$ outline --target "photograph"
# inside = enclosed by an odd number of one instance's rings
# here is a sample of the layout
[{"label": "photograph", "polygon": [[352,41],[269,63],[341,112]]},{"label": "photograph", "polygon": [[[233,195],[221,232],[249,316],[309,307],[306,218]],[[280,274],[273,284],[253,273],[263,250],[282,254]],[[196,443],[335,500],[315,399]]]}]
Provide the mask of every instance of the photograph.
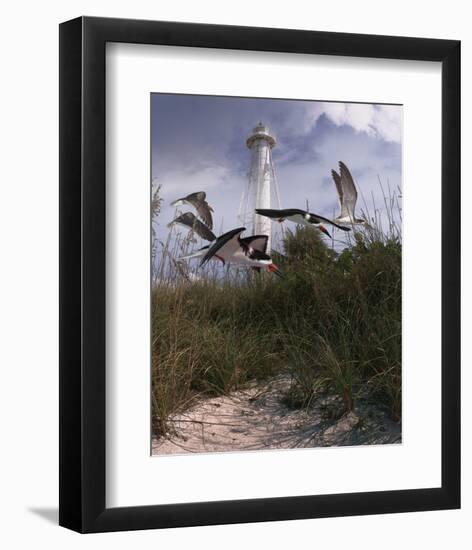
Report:
[{"label": "photograph", "polygon": [[312,100],[154,93],[150,94],[151,213],[151,279],[150,283],[152,456],[349,446],[402,444],[402,105]]}]

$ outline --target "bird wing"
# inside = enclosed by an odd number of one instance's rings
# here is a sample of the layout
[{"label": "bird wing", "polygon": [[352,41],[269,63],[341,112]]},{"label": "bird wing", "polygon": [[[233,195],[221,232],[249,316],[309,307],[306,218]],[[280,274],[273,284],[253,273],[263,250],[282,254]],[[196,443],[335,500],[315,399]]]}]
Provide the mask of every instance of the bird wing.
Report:
[{"label": "bird wing", "polygon": [[355,207],[357,201],[358,195],[356,187],[354,181],[350,172],[346,165],[341,161],[339,162],[341,182],[343,194],[343,203],[342,207],[346,209],[345,215],[349,216],[353,220],[355,219],[354,215]]},{"label": "bird wing", "polygon": [[241,243],[249,248],[256,250],[265,254],[267,251],[268,239],[268,235],[255,235],[244,238],[240,239]]},{"label": "bird wing", "polygon": [[210,242],[215,240],[216,238],[215,234],[204,224],[199,220],[198,220],[194,214],[190,212],[185,212],[187,213],[182,214],[176,218],[168,225],[177,224],[183,225],[190,228],[194,231],[202,238]]},{"label": "bird wing", "polygon": [[346,208],[344,204],[343,193],[343,189],[341,180],[341,176],[333,169],[332,168],[331,172],[336,188],[338,196],[340,208],[340,217],[344,217],[349,215]]},{"label": "bird wing", "polygon": [[211,213],[213,210],[209,205],[206,200],[206,193],[202,191],[188,195],[184,200],[191,205],[196,209],[198,214],[203,221],[209,229],[213,229],[213,222]]},{"label": "bird wing", "polygon": [[322,221],[326,223],[328,223],[337,228],[346,231],[352,230],[348,227],[341,225],[340,225],[333,221],[317,214],[310,213],[310,220],[314,223],[319,223]]},{"label": "bird wing", "polygon": [[200,266],[204,265],[208,261],[219,251],[223,252],[224,250],[225,255],[230,256],[236,253],[241,247],[239,236],[245,229],[244,227],[240,227],[232,230],[224,234],[217,238],[215,242],[211,245],[207,252],[200,262]]},{"label": "bird wing", "polygon": [[262,216],[268,217],[272,219],[277,219],[281,218],[281,210],[269,209],[255,209],[256,213]]},{"label": "bird wing", "polygon": [[260,215],[274,219],[279,219],[294,215],[299,214],[303,216],[306,212],[302,210],[298,209],[284,209],[280,210],[272,209],[257,209],[254,211]]},{"label": "bird wing", "polygon": [[246,255],[252,260],[271,260],[271,257],[266,253],[262,251],[255,249],[251,248],[247,251]]}]

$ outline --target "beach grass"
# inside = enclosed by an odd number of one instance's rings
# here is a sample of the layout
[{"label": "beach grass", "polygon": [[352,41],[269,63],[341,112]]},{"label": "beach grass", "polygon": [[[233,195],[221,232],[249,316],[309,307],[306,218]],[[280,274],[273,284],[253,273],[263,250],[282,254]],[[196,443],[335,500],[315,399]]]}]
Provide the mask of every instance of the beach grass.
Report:
[{"label": "beach grass", "polygon": [[385,231],[375,215],[368,218],[370,226],[353,228],[344,247],[337,251],[315,228],[294,226],[285,232],[281,253],[274,253],[274,260],[284,274],[283,280],[269,274],[229,268],[224,270],[211,266],[197,279],[188,278],[184,265],[175,260],[183,250],[193,246],[192,241],[167,240],[161,253],[160,274],[154,281],[152,292],[152,405],[153,432],[158,436],[169,430],[169,417],[188,408],[197,397],[228,394],[251,381],[268,379],[281,373],[289,374],[291,382],[285,400],[294,408],[309,408],[320,395],[333,392],[340,397],[346,411],[355,409],[357,399],[370,400],[384,408],[395,421],[401,420],[401,234],[393,219]]}]

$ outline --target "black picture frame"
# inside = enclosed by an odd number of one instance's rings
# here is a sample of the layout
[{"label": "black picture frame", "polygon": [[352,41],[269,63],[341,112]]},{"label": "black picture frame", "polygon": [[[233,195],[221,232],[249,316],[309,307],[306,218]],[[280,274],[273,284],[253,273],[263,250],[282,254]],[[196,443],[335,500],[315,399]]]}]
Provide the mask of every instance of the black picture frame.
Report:
[{"label": "black picture frame", "polygon": [[[449,509],[460,508],[460,41],[351,34],[184,23],[81,17],[60,25],[60,508],[59,525],[81,532],[95,532],[281,520]],[[105,256],[105,47],[107,42],[150,44],[394,59],[434,61],[442,63],[442,217],[441,221],[442,266],[442,486],[438,488],[305,496],[115,508],[106,508],[105,493],[106,466],[105,431]]]}]

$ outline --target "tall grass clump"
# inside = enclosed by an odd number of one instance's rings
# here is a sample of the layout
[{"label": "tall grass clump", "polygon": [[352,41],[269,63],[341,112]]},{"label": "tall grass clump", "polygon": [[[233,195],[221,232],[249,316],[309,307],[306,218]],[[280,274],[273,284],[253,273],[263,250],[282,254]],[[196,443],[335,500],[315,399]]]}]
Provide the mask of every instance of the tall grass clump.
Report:
[{"label": "tall grass clump", "polygon": [[244,305],[254,292],[254,287],[219,285],[214,281],[183,284],[175,288],[163,285],[154,288],[152,294],[152,324],[153,330],[152,353],[153,377],[152,383],[153,401],[153,424],[157,433],[166,432],[168,416],[185,409],[197,395],[222,395],[241,387],[250,380],[267,378],[276,372],[279,359],[274,352],[273,334],[264,331],[261,319],[251,313],[253,306]]},{"label": "tall grass clump", "polygon": [[156,434],[164,434],[169,428],[168,418],[191,405],[196,397],[222,395],[242,387],[252,380],[263,380],[283,372],[291,380],[285,399],[291,406],[309,408],[324,393],[337,394],[346,411],[354,409],[360,399],[370,401],[385,408],[394,420],[401,420],[401,232],[398,226],[400,210],[395,214],[398,203],[387,198],[384,206],[391,211],[384,226],[376,209],[373,216],[364,215],[370,225],[353,228],[342,247],[328,246],[315,228],[294,226],[286,230],[280,254],[274,253],[274,259],[284,273],[283,280],[268,274],[230,268],[222,269],[213,264],[200,273],[175,259],[195,247],[191,237],[170,236],[159,252],[157,275],[152,292],[152,371],[153,427]]},{"label": "tall grass clump", "polygon": [[[401,242],[397,239],[372,239],[360,232],[354,239],[355,244],[333,257],[331,250],[327,250],[317,234],[311,235],[311,247],[305,250],[305,255],[287,260],[292,268],[287,276],[287,284],[292,286],[292,295],[301,308],[293,323],[285,325],[283,330],[290,359],[289,367],[294,379],[292,390],[294,402],[306,407],[316,396],[321,386],[337,392],[343,400],[347,411],[352,409],[358,396],[372,399],[386,406],[394,419],[399,420],[401,416]],[[306,234],[315,231],[305,227],[287,235],[287,250],[298,240],[306,241]]]}]

